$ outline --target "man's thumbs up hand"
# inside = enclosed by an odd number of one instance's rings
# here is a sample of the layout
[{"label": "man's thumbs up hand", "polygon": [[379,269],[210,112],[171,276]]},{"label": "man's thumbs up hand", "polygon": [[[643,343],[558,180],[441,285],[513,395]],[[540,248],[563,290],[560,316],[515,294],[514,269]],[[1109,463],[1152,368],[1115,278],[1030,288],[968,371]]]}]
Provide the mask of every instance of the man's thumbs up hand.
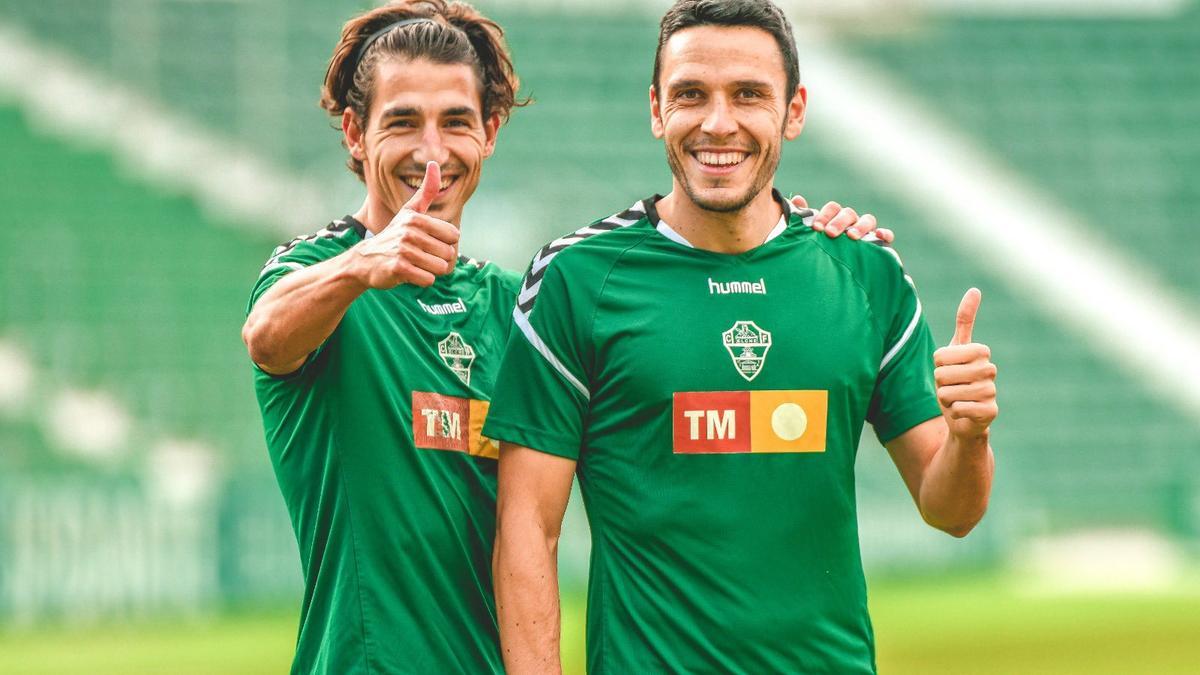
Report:
[{"label": "man's thumbs up hand", "polygon": [[369,288],[386,289],[405,283],[426,287],[431,286],[438,276],[452,272],[458,257],[459,229],[452,224],[429,215],[427,212],[439,194],[441,181],[440,166],[431,160],[426,166],[426,172],[421,186],[381,232],[356,246],[362,265],[358,265],[363,283]]},{"label": "man's thumbs up hand", "polygon": [[440,188],[441,179],[440,166],[436,161],[429,161],[426,166],[426,171],[421,185],[407,203],[402,207],[402,211],[407,210],[422,214],[426,213],[436,198]]},{"label": "man's thumbs up hand", "polygon": [[981,301],[981,292],[975,288],[971,288],[966,293],[960,303],[956,316],[956,328],[950,345],[956,345],[970,344],[975,321]]},{"label": "man's thumbs up hand", "polygon": [[972,342],[974,324],[981,302],[981,292],[972,287],[966,292],[957,311],[955,332],[949,346],[938,349],[934,354],[937,395],[951,433],[963,440],[985,439],[990,425],[998,413],[995,381],[997,368],[990,360],[990,350],[986,345]]}]

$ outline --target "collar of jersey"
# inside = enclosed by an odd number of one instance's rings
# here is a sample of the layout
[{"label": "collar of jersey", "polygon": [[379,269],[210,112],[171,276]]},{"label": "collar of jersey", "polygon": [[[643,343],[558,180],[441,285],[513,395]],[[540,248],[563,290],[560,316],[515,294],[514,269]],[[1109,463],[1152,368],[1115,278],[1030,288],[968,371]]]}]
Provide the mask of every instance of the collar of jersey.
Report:
[{"label": "collar of jersey", "polygon": [[[798,216],[801,221],[814,215],[811,209],[797,207],[788,200],[784,198],[778,190],[772,189],[772,196],[780,204],[783,211],[778,222],[767,235],[759,246],[767,244],[786,231],[791,224],[791,216]],[[658,232],[671,241],[688,248],[697,249],[694,245],[675,230],[658,215],[656,207],[657,202],[662,199],[662,195],[657,194],[643,201],[648,222],[653,223]]]},{"label": "collar of jersey", "polygon": [[347,215],[340,219],[348,225],[358,233],[361,239],[366,239],[374,236],[363,224],[351,215]]}]

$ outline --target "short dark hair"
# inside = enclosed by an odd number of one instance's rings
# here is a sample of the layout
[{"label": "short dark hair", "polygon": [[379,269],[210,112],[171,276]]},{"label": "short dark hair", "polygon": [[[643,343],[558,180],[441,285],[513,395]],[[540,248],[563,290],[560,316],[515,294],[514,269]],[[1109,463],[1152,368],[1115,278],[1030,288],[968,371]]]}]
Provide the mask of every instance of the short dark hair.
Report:
[{"label": "short dark hair", "polygon": [[762,29],[773,36],[780,50],[787,81],[786,97],[789,101],[800,82],[797,49],[791,25],[782,10],[769,0],[678,0],[665,14],[660,23],[660,31],[654,63],[652,86],[658,91],[663,49],[668,40],[678,31],[697,26],[752,27]]},{"label": "short dark hair", "polygon": [[[346,23],[329,64],[319,103],[331,116],[340,117],[345,109],[350,108],[365,126],[374,93],[374,67],[383,59],[391,57],[424,58],[443,64],[465,64],[473,67],[480,85],[484,120],[495,113],[506,122],[512,109],[527,104],[530,99],[518,100],[515,96],[520,85],[501,28],[465,2],[441,0],[392,0],[388,4],[360,14]],[[364,174],[362,162],[350,156],[347,166],[362,179]],[[390,28],[395,23],[413,19],[428,19]]]}]

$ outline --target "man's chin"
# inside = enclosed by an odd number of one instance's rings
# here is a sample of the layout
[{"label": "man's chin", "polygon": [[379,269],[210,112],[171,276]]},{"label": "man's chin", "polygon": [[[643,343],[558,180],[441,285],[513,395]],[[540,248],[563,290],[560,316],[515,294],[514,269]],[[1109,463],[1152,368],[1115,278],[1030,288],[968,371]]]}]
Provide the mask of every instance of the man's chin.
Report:
[{"label": "man's chin", "polygon": [[743,210],[753,199],[754,195],[748,190],[736,191],[726,188],[710,188],[708,189],[687,189],[688,196],[695,205],[703,210],[720,213],[729,213]]}]

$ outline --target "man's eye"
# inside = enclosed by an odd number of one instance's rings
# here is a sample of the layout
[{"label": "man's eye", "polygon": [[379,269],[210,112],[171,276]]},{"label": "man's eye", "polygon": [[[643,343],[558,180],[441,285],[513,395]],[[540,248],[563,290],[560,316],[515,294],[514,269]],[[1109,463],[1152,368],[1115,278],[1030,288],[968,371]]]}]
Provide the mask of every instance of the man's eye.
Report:
[{"label": "man's eye", "polygon": [[737,96],[740,98],[757,98],[761,96],[760,92],[756,90],[750,89],[742,89],[737,92]]},{"label": "man's eye", "polygon": [[410,128],[414,126],[411,120],[398,119],[391,122],[386,126],[389,128]]},{"label": "man's eye", "polygon": [[681,91],[677,95],[677,99],[688,100],[698,100],[703,94],[698,90],[690,89]]},{"label": "man's eye", "polygon": [[450,127],[459,128],[465,128],[470,126],[466,120],[458,119],[451,119],[446,122],[446,126]]}]

